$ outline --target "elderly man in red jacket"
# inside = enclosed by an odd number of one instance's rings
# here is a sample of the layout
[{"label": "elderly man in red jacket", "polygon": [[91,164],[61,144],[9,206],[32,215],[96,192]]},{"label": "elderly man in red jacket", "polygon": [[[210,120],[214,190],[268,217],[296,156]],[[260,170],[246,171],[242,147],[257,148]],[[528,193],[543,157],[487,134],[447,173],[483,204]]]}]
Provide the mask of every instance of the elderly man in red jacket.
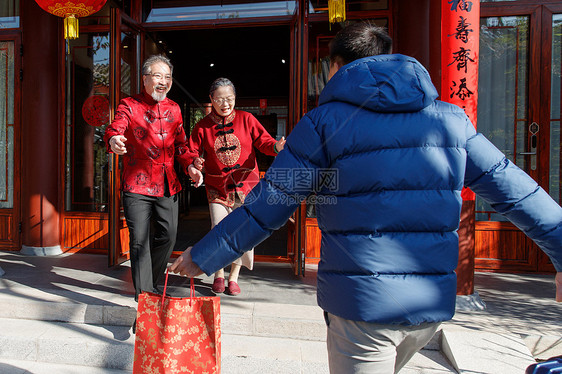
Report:
[{"label": "elderly man in red jacket", "polygon": [[[154,55],[145,60],[142,69],[144,92],[121,100],[116,112],[114,121],[106,129],[104,139],[108,146],[108,150],[123,156],[122,199],[125,216],[130,234],[131,269],[136,301],[142,291],[157,292],[156,286],[160,277],[164,271],[175,244],[178,219],[178,199],[176,194],[182,189],[174,168],[174,163],[176,159],[198,185],[202,183],[202,175],[192,163],[202,169],[202,160],[188,149],[180,108],[176,103],[166,97],[172,85],[172,75],[173,67],[168,58],[161,55]],[[151,223],[155,225],[151,236]]]}]

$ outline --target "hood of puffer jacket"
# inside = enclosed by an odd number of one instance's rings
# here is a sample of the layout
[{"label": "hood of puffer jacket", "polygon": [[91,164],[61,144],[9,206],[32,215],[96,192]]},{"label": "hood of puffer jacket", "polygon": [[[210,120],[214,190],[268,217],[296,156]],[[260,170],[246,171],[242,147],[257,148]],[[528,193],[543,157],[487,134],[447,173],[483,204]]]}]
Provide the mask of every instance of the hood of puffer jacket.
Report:
[{"label": "hood of puffer jacket", "polygon": [[413,112],[421,110],[431,104],[439,96],[426,69],[414,58],[398,54],[372,56],[356,60],[340,68],[336,74],[331,78],[320,95],[319,105],[334,101],[346,102],[360,107],[364,107],[377,112]]}]

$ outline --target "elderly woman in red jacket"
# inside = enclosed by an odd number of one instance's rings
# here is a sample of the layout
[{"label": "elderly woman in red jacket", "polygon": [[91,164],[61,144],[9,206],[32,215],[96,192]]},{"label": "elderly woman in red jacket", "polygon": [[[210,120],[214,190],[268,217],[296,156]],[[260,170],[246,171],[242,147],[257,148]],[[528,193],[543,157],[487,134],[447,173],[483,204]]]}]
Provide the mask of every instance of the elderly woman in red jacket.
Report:
[{"label": "elderly woman in red jacket", "polygon": [[[231,81],[225,78],[218,78],[212,84],[210,90],[210,97],[212,104],[212,112],[196,124],[191,134],[189,142],[189,148],[200,155],[204,160],[206,190],[210,209],[211,223],[213,227],[236,208],[244,203],[244,199],[250,191],[259,181],[259,172],[256,159],[255,148],[267,155],[274,156],[283,149],[285,138],[277,141],[271,136],[252,114],[234,109],[236,96],[235,88]],[[241,265],[246,266],[250,271],[253,267],[253,250],[248,252],[231,264],[228,286],[228,292],[232,295],[240,294],[240,288],[237,282]],[[216,293],[221,293],[225,291],[225,281],[224,268],[215,273],[212,290]]]}]

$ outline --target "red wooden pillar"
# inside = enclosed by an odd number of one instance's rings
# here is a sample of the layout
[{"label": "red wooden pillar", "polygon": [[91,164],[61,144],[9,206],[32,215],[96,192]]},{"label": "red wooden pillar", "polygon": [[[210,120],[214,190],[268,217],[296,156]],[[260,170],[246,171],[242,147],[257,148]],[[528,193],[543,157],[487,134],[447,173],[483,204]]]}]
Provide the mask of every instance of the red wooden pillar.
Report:
[{"label": "red wooden pillar", "polygon": [[395,38],[393,53],[401,53],[415,58],[427,69],[429,69],[430,59],[430,53],[432,50],[430,43],[430,0],[401,0],[395,2],[396,25]]},{"label": "red wooden pillar", "polygon": [[441,0],[430,0],[429,23],[429,61],[428,70],[433,83],[440,94],[441,86]]},{"label": "red wooden pillar", "polygon": [[395,15],[395,34],[393,53],[399,53],[414,57],[427,69],[434,84],[439,92],[441,85],[441,0],[401,0],[394,3]]},{"label": "red wooden pillar", "polygon": [[[459,106],[463,108],[475,127],[477,118],[478,68],[479,42],[480,0],[441,0],[441,67],[442,71],[441,88],[441,99]],[[462,194],[463,202],[459,231],[459,260],[457,268],[457,295],[469,295],[474,293],[474,218],[475,196],[472,191],[465,189]]]},{"label": "red wooden pillar", "polygon": [[22,188],[21,192],[22,206],[22,252],[34,254],[53,254],[60,253],[59,193],[59,158],[62,151],[59,130],[59,46],[60,34],[58,18],[45,12],[32,0],[21,1],[23,54],[22,61],[23,72],[22,91]]}]

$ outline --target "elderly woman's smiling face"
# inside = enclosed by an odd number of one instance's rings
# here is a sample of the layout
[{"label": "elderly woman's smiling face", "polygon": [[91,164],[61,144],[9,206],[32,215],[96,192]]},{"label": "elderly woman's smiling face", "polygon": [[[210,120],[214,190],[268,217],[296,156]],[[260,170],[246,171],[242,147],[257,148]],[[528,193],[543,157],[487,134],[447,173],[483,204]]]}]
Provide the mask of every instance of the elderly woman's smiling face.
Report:
[{"label": "elderly woman's smiling face", "polygon": [[220,115],[225,117],[231,114],[234,108],[235,104],[235,94],[233,88],[230,86],[220,86],[215,90],[210,98],[213,106],[216,112]]}]

